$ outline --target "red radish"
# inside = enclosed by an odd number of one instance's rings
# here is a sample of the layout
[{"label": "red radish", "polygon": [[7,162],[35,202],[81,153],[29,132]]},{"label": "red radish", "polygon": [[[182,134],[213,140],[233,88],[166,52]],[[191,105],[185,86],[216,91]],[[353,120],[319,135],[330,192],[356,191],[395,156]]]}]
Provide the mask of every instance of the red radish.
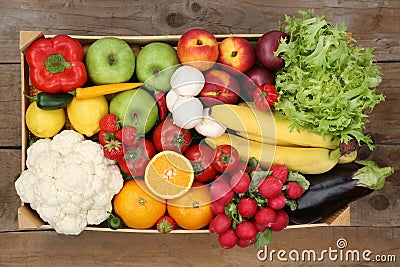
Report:
[{"label": "red radish", "polygon": [[248,191],[250,184],[250,178],[248,174],[242,171],[239,171],[233,175],[231,179],[231,185],[233,192],[235,192],[239,194]]},{"label": "red radish", "polygon": [[227,215],[223,214],[219,214],[214,218],[213,219],[213,229],[215,233],[219,234],[224,232],[231,228],[231,220]]},{"label": "red radish", "polygon": [[209,232],[215,234],[216,234],[214,226],[214,217],[209,223]]},{"label": "red radish", "polygon": [[283,210],[279,210],[276,214],[276,218],[275,222],[271,224],[270,229],[274,231],[280,231],[287,227],[289,223],[289,218],[288,214],[284,211]]},{"label": "red radish", "polygon": [[223,172],[229,175],[233,175],[238,172],[246,172],[248,171],[248,167],[246,163],[242,161],[240,161],[233,167],[235,168],[231,168],[229,165],[225,172]]},{"label": "red radish", "polygon": [[296,182],[289,182],[287,185],[286,193],[288,197],[292,199],[296,199],[300,198],[303,194],[304,193],[304,189]]},{"label": "red radish", "polygon": [[230,229],[226,231],[220,234],[219,233],[218,239],[220,244],[222,248],[227,249],[233,248],[237,243],[238,242],[238,238],[235,232],[235,230],[231,229]]},{"label": "red radish", "polygon": [[234,195],[233,191],[231,191],[230,185],[225,182],[221,181],[214,181],[211,186],[210,189],[210,194],[213,201],[217,201],[222,204],[226,205],[227,204],[233,199]]},{"label": "red radish", "polygon": [[245,240],[239,239],[237,245],[242,248],[247,247],[254,244],[256,241],[256,237],[251,240]]},{"label": "red radish", "polygon": [[249,221],[243,221],[239,223],[236,228],[236,233],[239,239],[246,240],[251,240],[255,238],[257,234],[257,230],[255,224]]},{"label": "red radish", "polygon": [[265,230],[268,226],[267,225],[263,225],[256,223],[255,224],[256,228],[258,232],[264,232]]},{"label": "red radish", "polygon": [[268,199],[268,206],[274,209],[275,210],[279,210],[284,208],[286,204],[286,198],[283,194],[279,194],[276,196]]},{"label": "red radish", "polygon": [[282,184],[285,184],[288,176],[288,170],[286,166],[287,165],[281,164],[277,165],[275,165],[271,166],[269,170],[272,171],[272,175],[280,180],[281,180]]},{"label": "red radish", "polygon": [[276,211],[271,208],[267,207],[260,209],[256,212],[255,217],[255,221],[257,224],[264,225],[268,226],[275,222],[277,214],[276,215]]},{"label": "red radish", "polygon": [[265,197],[266,198],[271,198],[279,194],[281,191],[283,187],[283,185],[281,181],[279,179],[272,176],[270,176],[260,181],[258,186],[258,190],[261,196]]},{"label": "red radish", "polygon": [[239,214],[243,216],[245,218],[249,218],[253,216],[257,211],[257,204],[255,200],[251,198],[241,198],[238,204],[238,210]]},{"label": "red radish", "polygon": [[210,203],[210,208],[214,215],[217,215],[225,212],[225,205],[222,204],[216,201],[214,201]]}]

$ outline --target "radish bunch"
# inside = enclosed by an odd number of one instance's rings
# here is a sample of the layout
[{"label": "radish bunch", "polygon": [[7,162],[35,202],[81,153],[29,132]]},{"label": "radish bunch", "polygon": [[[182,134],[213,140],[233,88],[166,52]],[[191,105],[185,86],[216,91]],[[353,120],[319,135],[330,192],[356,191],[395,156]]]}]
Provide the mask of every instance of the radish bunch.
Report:
[{"label": "radish bunch", "polygon": [[301,174],[289,171],[285,165],[273,165],[267,172],[259,168],[256,161],[252,159],[245,170],[238,170],[231,175],[224,173],[217,177],[210,187],[210,193],[213,200],[211,204],[211,208],[215,216],[209,225],[210,233],[218,234],[218,239],[222,248],[226,249],[233,248],[236,244],[240,247],[246,247],[252,245],[261,248],[271,242],[272,236],[272,231],[282,231],[289,223],[289,218],[287,214],[284,210],[287,206],[292,210],[296,208],[296,199],[302,196],[304,192],[309,187],[309,183]]}]

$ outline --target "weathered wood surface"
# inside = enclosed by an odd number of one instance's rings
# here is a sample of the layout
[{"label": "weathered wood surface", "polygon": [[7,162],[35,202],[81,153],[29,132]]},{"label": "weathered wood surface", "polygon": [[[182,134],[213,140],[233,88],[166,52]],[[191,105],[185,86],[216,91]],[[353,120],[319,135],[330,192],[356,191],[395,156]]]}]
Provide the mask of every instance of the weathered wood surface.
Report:
[{"label": "weathered wood surface", "polygon": [[[214,33],[262,33],[277,27],[278,21],[284,19],[284,14],[294,14],[296,10],[314,8],[317,15],[324,15],[333,23],[345,23],[360,45],[373,47],[383,73],[383,81],[378,89],[386,94],[386,101],[376,107],[372,114],[366,130],[374,140],[377,147],[372,152],[363,147],[360,151],[360,158],[375,160],[378,164],[395,166],[396,173],[388,179],[384,189],[352,204],[351,211],[351,222],[354,227],[337,227],[288,230],[275,234],[271,249],[326,249],[330,246],[336,249],[336,240],[343,237],[347,240],[351,249],[369,249],[378,254],[400,254],[399,234],[400,216],[399,202],[400,141],[399,106],[400,92],[400,1],[357,0],[351,1],[260,1],[138,1],[2,1],[0,32],[0,225],[0,266],[48,266],[70,266],[74,264],[80,266],[208,266],[212,265],[229,266],[263,266],[271,263],[257,261],[257,250],[253,248],[223,251],[218,247],[216,235],[184,235],[158,236],[152,235],[84,232],[80,237],[69,237],[58,235],[53,232],[18,232],[17,212],[20,202],[14,188],[14,182],[20,172],[21,151],[20,86],[20,60],[18,47],[20,30],[42,31],[47,34],[102,35],[155,35],[180,34],[191,28],[199,27],[207,29]],[[352,263],[351,266],[376,266],[376,264]],[[325,262],[325,266],[332,266],[333,262]],[[396,266],[386,262],[383,266]],[[300,261],[298,265],[309,265]],[[182,253],[183,249],[191,253]]]},{"label": "weathered wood surface", "polygon": [[[400,244],[400,228],[346,227],[326,227],[322,228],[288,230],[274,234],[272,243],[267,247],[267,259],[263,251],[258,255],[259,249],[252,247],[242,249],[237,247],[229,250],[221,250],[216,235],[208,234],[175,234],[165,235],[98,232],[84,232],[80,236],[74,237],[59,235],[53,232],[2,233],[0,244],[0,265],[5,266],[127,266],[140,266],[144,267],[157,266],[231,266],[309,266],[313,264],[317,266],[397,266],[392,255],[397,256]],[[386,257],[386,262],[378,263],[374,261],[368,262],[362,258],[362,254],[366,249],[371,251],[370,259],[375,260],[375,256]],[[277,251],[282,250],[287,254],[279,256],[288,259],[280,262],[276,252],[270,257],[271,250]],[[309,251],[315,251],[317,260],[308,260]],[[325,254],[321,255],[321,250],[334,250],[331,255]],[[359,253],[360,259],[352,258],[350,252]],[[340,249],[342,245],[337,245],[338,240],[346,242],[347,246]],[[294,261],[295,251],[299,252],[299,260]],[[302,253],[306,260],[302,260]]]}]

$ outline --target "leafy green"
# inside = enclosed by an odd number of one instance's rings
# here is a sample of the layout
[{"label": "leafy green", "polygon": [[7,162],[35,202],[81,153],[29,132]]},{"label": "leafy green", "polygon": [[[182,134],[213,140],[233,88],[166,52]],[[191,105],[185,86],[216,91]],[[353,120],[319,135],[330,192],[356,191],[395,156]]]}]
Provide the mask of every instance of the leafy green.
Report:
[{"label": "leafy green", "polygon": [[374,106],[385,99],[384,94],[376,94],[376,88],[381,81],[381,69],[374,63],[373,48],[361,48],[354,45],[356,41],[348,33],[344,24],[340,26],[333,26],[326,21],[325,17],[314,17],[314,10],[304,11],[299,10],[300,17],[292,16],[285,16],[285,24],[280,25],[280,30],[286,32],[290,37],[288,43],[283,38],[275,54],[280,54],[285,61],[285,67],[276,73],[276,87],[280,96],[275,108],[278,117],[288,118],[291,122],[290,130],[299,130],[303,129],[323,135],[337,135],[341,137],[341,141],[345,143],[354,138],[358,143],[365,142],[372,151],[373,147],[371,137],[362,134],[368,119],[367,113],[372,111]]},{"label": "leafy green", "polygon": [[302,187],[304,191],[308,190],[309,186],[310,186],[310,182],[301,174],[297,172],[289,171],[288,177],[287,180],[289,182],[291,181],[296,182]]},{"label": "leafy green", "polygon": [[393,174],[394,170],[392,167],[380,167],[372,161],[364,160],[356,161],[356,163],[365,166],[360,169],[357,172],[352,178],[354,179],[358,179],[357,186],[361,186],[375,190],[383,189],[386,178]]},{"label": "leafy green", "polygon": [[266,228],[264,232],[257,233],[256,240],[254,247],[258,248],[262,248],[269,244],[272,240],[272,231],[270,228]]}]

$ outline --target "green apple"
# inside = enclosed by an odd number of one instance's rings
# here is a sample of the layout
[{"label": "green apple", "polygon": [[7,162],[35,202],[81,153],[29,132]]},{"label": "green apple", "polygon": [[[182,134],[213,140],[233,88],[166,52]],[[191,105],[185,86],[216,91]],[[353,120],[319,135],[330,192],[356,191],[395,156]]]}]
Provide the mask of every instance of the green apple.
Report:
[{"label": "green apple", "polygon": [[145,83],[146,88],[152,91],[160,91],[167,92],[171,87],[170,83],[170,79],[173,73],[179,65],[179,61],[176,50],[170,45],[166,43],[158,42],[154,42],[147,45],[141,49],[137,57],[136,62],[136,75],[139,81]]},{"label": "green apple", "polygon": [[153,128],[158,119],[158,108],[154,99],[147,91],[141,88],[139,88],[130,90],[118,93],[111,99],[109,107],[109,112],[115,114],[121,122],[123,127],[128,126],[132,126],[136,128],[138,134],[141,135],[146,133]]},{"label": "green apple", "polygon": [[88,48],[85,59],[88,74],[90,79],[97,85],[124,82],[129,81],[133,74],[135,69],[135,56],[131,48],[124,40],[113,37],[104,37],[96,41]]}]

